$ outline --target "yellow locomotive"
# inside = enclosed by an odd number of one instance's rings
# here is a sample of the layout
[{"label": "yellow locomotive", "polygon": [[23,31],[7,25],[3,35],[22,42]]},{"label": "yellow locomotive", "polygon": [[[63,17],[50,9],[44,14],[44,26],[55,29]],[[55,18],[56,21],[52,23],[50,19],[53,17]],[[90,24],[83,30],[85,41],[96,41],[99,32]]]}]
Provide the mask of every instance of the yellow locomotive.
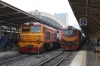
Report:
[{"label": "yellow locomotive", "polygon": [[60,46],[57,42],[56,40],[57,36],[57,30],[47,26],[44,26],[44,25],[37,22],[32,23],[31,25],[28,23],[24,23],[26,24],[21,25],[20,30],[20,35],[19,48],[19,52],[24,53],[39,53],[43,51],[43,50],[52,49]]}]

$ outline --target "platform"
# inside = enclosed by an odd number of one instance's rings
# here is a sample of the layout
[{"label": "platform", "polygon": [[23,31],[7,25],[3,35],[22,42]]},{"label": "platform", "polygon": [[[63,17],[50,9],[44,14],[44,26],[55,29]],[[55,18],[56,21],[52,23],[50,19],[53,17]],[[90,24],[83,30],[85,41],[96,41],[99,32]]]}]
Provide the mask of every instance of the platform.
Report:
[{"label": "platform", "polygon": [[3,52],[1,45],[0,48],[0,58],[3,56],[8,56],[20,53],[18,52],[18,48],[19,47],[15,46],[11,49],[10,50],[8,46],[7,49],[7,51]]},{"label": "platform", "polygon": [[76,56],[71,63],[70,66],[100,66],[100,53],[93,53],[94,49],[95,51],[95,46],[89,44],[85,44],[82,49],[78,52]]}]

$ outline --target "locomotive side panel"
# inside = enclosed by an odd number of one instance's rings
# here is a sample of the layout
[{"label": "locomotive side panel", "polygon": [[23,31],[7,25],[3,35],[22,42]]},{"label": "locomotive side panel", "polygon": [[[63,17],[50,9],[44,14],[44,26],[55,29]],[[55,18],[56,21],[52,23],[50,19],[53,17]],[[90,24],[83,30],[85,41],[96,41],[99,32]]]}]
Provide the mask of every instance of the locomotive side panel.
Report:
[{"label": "locomotive side panel", "polygon": [[44,29],[45,34],[44,32],[45,39],[44,43],[55,42],[56,42],[56,39],[57,31],[53,29],[47,28],[45,26],[45,31]]},{"label": "locomotive side panel", "polygon": [[44,45],[45,49],[51,49],[56,48],[58,44],[57,43],[57,39],[56,41],[57,35],[57,30],[56,30],[52,28],[45,27],[44,33],[44,37],[45,41],[44,39]]}]

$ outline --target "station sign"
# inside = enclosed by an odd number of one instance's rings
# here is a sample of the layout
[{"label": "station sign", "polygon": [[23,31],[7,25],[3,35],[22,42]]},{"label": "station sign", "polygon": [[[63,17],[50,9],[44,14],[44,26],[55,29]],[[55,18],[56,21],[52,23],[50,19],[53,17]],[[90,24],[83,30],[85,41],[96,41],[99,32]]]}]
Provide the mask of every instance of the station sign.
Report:
[{"label": "station sign", "polygon": [[87,18],[80,18],[79,22],[80,26],[87,26]]}]

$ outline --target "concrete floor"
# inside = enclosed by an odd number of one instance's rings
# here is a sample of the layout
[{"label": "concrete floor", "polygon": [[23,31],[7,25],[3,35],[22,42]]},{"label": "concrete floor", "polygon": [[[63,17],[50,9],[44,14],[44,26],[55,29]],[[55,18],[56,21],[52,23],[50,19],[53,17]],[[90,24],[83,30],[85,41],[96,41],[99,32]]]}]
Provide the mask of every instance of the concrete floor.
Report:
[{"label": "concrete floor", "polygon": [[100,66],[100,53],[93,53],[94,49],[95,51],[95,46],[89,44],[85,44],[82,48],[78,53],[74,59],[73,60],[71,64],[69,65],[72,66]]}]

